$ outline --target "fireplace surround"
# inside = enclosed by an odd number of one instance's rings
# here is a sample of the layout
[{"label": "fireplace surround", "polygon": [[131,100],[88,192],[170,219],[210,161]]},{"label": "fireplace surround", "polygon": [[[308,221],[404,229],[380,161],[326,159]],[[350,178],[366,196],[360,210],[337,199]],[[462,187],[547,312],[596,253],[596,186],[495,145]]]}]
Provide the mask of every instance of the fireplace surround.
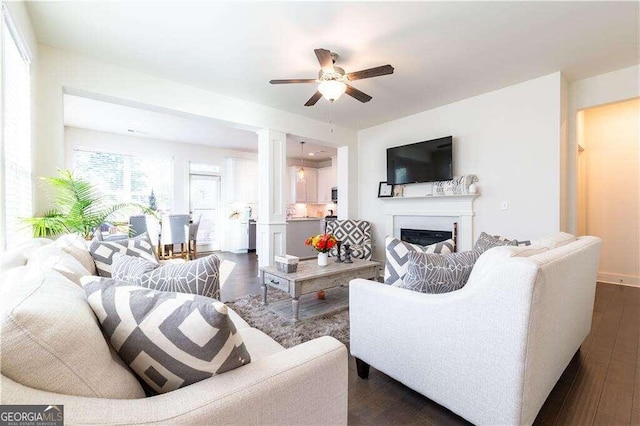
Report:
[{"label": "fireplace surround", "polygon": [[401,239],[401,229],[427,230],[453,232],[454,223],[458,222],[456,251],[467,251],[472,249],[473,243],[473,219],[474,215],[473,202],[478,195],[465,195],[461,196],[421,197],[390,198],[384,200],[384,206],[386,219],[385,234]]}]

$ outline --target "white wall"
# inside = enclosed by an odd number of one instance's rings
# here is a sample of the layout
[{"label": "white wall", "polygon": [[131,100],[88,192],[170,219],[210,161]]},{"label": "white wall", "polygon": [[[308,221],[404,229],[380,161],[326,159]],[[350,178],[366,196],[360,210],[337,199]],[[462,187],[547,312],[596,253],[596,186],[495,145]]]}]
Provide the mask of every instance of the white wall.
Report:
[{"label": "white wall", "polygon": [[640,65],[634,66],[569,83],[568,98],[568,148],[565,167],[567,178],[567,196],[566,200],[567,210],[566,228],[567,232],[574,233],[578,231],[577,223],[578,213],[577,207],[579,202],[577,177],[578,173],[578,154],[577,150],[578,140],[578,112],[587,108],[632,99],[640,96]]},{"label": "white wall", "polygon": [[586,234],[602,237],[603,245],[599,268],[599,281],[611,282],[640,286],[640,99],[634,100],[583,110],[583,138],[581,142],[586,147],[581,157],[586,157],[586,214],[581,215],[586,222]]},{"label": "white wall", "polygon": [[[59,50],[39,44],[37,136],[35,171],[37,175],[51,175],[64,164],[63,94],[65,90],[79,94],[86,93],[106,99],[117,99],[136,104],[140,104],[217,119],[255,130],[267,128],[322,141],[333,146],[350,146],[356,159],[357,136],[355,131],[242,100],[119,67],[87,57]],[[349,180],[344,184],[350,186],[353,193],[357,193],[357,167],[349,171]],[[39,201],[36,207],[45,208],[44,201]]]},{"label": "white wall", "polygon": [[[363,130],[358,133],[359,158],[360,218],[371,221],[374,229],[375,259],[384,258],[385,201],[377,198],[378,183],[386,180],[386,148],[450,135],[454,136],[454,174],[476,174],[479,178],[480,196],[475,200],[474,241],[481,231],[521,239],[537,238],[558,231],[560,224],[560,172],[561,76],[560,72]],[[410,200],[428,209],[429,199]],[[502,200],[509,202],[509,210],[501,211],[500,206]]]}]

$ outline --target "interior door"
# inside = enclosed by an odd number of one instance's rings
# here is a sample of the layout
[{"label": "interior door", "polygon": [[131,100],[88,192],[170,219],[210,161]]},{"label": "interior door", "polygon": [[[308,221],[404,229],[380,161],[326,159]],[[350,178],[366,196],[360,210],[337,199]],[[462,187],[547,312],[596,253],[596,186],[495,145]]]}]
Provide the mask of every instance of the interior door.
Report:
[{"label": "interior door", "polygon": [[191,173],[190,176],[190,210],[194,217],[201,214],[201,218],[197,238],[198,251],[211,251],[220,250],[220,229],[219,225],[220,185],[220,176]]}]

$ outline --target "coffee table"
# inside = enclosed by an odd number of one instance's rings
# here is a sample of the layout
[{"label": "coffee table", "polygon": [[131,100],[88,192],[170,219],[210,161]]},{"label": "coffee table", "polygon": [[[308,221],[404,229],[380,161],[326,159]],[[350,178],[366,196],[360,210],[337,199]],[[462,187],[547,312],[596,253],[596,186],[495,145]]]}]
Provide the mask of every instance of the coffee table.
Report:
[{"label": "coffee table", "polygon": [[299,321],[299,299],[301,295],[348,284],[350,280],[356,278],[377,279],[380,266],[379,262],[356,259],[351,263],[335,263],[332,258],[327,266],[318,266],[316,259],[299,262],[297,272],[293,273],[280,272],[274,266],[260,268],[261,283],[263,294],[263,305],[267,305],[267,290],[269,286],[289,293],[292,298],[293,321]]}]

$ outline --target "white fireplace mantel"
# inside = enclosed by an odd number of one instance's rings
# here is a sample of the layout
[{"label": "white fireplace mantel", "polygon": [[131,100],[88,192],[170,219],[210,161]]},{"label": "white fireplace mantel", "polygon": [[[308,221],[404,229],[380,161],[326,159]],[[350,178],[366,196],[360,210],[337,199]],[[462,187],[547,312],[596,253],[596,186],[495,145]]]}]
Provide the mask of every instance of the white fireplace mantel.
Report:
[{"label": "white fireplace mantel", "polygon": [[396,224],[404,217],[450,217],[452,222],[458,222],[458,251],[472,250],[473,241],[473,222],[474,212],[473,203],[478,194],[471,195],[434,196],[414,197],[401,197],[385,198],[384,209],[386,217],[386,235],[395,235]]}]

